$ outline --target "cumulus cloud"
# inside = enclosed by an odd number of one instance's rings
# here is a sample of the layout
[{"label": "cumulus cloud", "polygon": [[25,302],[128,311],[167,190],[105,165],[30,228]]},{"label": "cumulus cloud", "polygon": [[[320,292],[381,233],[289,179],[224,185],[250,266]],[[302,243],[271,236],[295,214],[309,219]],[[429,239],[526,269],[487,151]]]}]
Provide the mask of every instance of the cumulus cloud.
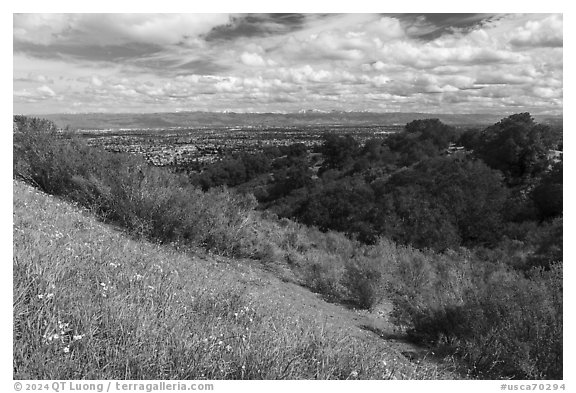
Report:
[{"label": "cumulus cloud", "polygon": [[27,42],[46,45],[58,42],[66,42],[79,44],[114,45],[130,42],[136,42],[163,45],[168,44],[175,44],[195,37],[208,31],[213,27],[227,22],[230,17],[226,14],[14,14],[14,39]]},{"label": "cumulus cloud", "polygon": [[307,14],[274,15],[144,14],[16,14],[14,18],[14,103],[39,103],[62,98],[64,109],[83,101],[89,109],[109,104],[112,110],[169,110],[194,107],[210,110],[234,109],[295,110],[303,108],[361,110],[389,110],[430,112],[491,110],[497,108],[541,107],[542,112],[561,112],[563,67],[562,16],[553,14],[467,15],[451,14],[447,15]]},{"label": "cumulus cloud", "polygon": [[42,87],[37,88],[37,92],[38,92],[45,96],[50,97],[54,97],[56,94],[51,88],[45,85],[41,86]]},{"label": "cumulus cloud", "polygon": [[563,20],[562,15],[552,15],[539,20],[528,20],[523,25],[516,28],[510,35],[510,43],[515,46],[524,47],[563,47]]},{"label": "cumulus cloud", "polygon": [[36,102],[55,98],[56,94],[51,88],[45,85],[43,85],[35,89],[23,89],[14,91],[14,98],[16,102]]},{"label": "cumulus cloud", "polygon": [[42,74],[28,73],[28,75],[24,77],[16,77],[14,80],[18,82],[44,83],[48,83],[49,84],[54,83],[54,81],[46,76]]},{"label": "cumulus cloud", "polygon": [[103,82],[96,76],[92,76],[91,81],[92,84],[99,87],[100,86],[102,86]]},{"label": "cumulus cloud", "polygon": [[241,58],[242,63],[249,66],[253,66],[258,67],[265,66],[267,63],[261,56],[255,53],[253,53],[243,52],[240,58]]}]

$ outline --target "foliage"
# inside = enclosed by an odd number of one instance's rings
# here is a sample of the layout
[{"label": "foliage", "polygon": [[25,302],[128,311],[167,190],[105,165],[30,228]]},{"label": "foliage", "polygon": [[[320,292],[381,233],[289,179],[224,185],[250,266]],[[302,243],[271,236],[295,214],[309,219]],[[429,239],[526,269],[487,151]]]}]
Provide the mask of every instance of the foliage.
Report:
[{"label": "foliage", "polygon": [[330,133],[323,134],[323,142],[320,148],[320,152],[323,154],[324,160],[324,164],[320,172],[322,172],[328,169],[342,169],[350,165],[358,153],[359,149],[359,144],[351,135],[340,136]]},{"label": "foliage", "polygon": [[479,129],[472,128],[474,129],[468,129],[461,134],[458,139],[457,144],[469,150],[473,150],[477,147],[480,142],[481,132],[483,132]]},{"label": "foliage", "polygon": [[563,162],[559,161],[553,165],[550,171],[543,176],[540,182],[533,190],[531,194],[531,197],[537,208],[541,219],[548,219],[561,216],[563,211]]},{"label": "foliage", "polygon": [[541,227],[537,238],[533,240],[536,249],[533,254],[529,257],[527,262],[523,269],[526,270],[532,267],[542,268],[546,270],[550,269],[554,263],[563,261],[563,222],[562,218],[557,218],[548,225]]},{"label": "foliage", "polygon": [[424,159],[437,156],[448,148],[450,143],[456,140],[457,135],[456,130],[452,127],[444,124],[437,119],[426,119],[422,120],[416,120],[406,124],[404,132],[392,135],[385,140],[390,149],[400,155],[399,164],[407,167]]},{"label": "foliage", "polygon": [[119,224],[136,234],[163,242],[183,242],[199,245],[228,254],[250,254],[251,250],[244,247],[251,220],[249,214],[256,202],[249,196],[241,196],[225,190],[214,190],[204,193],[191,185],[185,176],[170,173],[161,169],[148,166],[143,161],[128,155],[111,153],[87,146],[79,140],[59,138],[49,130],[43,131],[29,130],[15,137],[14,174],[52,194],[65,196],[90,208],[103,217]]},{"label": "foliage", "polygon": [[[452,246],[458,246],[457,236],[464,245],[494,243],[498,238],[501,231],[502,211],[506,197],[506,190],[498,174],[479,161],[463,160],[448,158],[436,158],[423,161],[413,168],[396,173],[386,184],[385,193],[377,196],[384,200],[390,192],[395,203],[392,208],[404,221],[408,220],[406,231],[411,227],[423,232],[438,229],[454,227],[455,236]],[[421,241],[416,243],[410,242],[419,246],[434,247],[436,242],[431,241],[422,245]],[[418,204],[423,205],[419,209]]]},{"label": "foliage", "polygon": [[368,222],[374,201],[372,189],[366,184],[361,181],[352,181],[348,183],[337,181],[328,184],[313,191],[294,214],[299,220],[308,225],[314,225],[325,231],[330,229],[346,233],[352,236],[356,234],[364,241],[369,241],[373,239],[373,232]]},{"label": "foliage", "polygon": [[546,379],[562,379],[562,265],[552,265],[550,271],[532,270],[528,277],[500,265],[489,265],[462,255],[454,254],[445,256],[421,255],[397,265],[390,284],[396,294],[393,298],[395,307],[394,316],[397,322],[407,327],[412,339],[432,346],[437,352],[446,356],[455,356],[473,376],[483,378]]},{"label": "foliage", "polygon": [[548,165],[547,153],[554,146],[554,140],[551,136],[551,132],[549,127],[536,123],[529,113],[521,113],[512,115],[485,129],[480,136],[477,148],[475,150],[475,154],[487,163],[490,167],[502,171],[510,184],[523,183],[543,172]]}]

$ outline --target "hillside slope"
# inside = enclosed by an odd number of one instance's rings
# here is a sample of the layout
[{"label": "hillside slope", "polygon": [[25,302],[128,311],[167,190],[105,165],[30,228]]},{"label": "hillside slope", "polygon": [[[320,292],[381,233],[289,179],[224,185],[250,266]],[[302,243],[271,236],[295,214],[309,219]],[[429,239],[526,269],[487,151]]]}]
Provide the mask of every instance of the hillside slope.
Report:
[{"label": "hillside slope", "polygon": [[394,334],[385,318],[327,303],[316,295],[297,285],[283,281],[253,262],[219,257],[198,250],[184,252],[168,247],[131,239],[116,229],[98,221],[87,211],[48,195],[15,180],[13,205],[14,257],[14,327],[14,379],[357,379],[419,379],[454,378],[449,374],[441,371],[427,360],[411,362],[400,352],[417,352],[406,344],[382,338]]}]

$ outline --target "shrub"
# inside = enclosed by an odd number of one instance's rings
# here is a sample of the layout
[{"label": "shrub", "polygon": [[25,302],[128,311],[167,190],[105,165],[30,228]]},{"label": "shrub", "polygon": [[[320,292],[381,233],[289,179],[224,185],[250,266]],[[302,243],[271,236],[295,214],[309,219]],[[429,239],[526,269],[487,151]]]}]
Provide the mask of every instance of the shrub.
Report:
[{"label": "shrub", "polygon": [[349,261],[346,265],[342,279],[342,284],[347,290],[347,295],[350,302],[363,309],[370,309],[382,301],[385,295],[382,274],[375,261],[364,258],[360,258]]},{"label": "shrub", "polygon": [[433,255],[416,254],[401,263],[396,264],[390,284],[393,290],[394,316],[396,324],[406,326],[410,337],[415,341],[432,346],[439,353],[456,356],[473,376],[487,378],[562,379],[562,264],[553,264],[549,271],[534,269],[526,276],[503,265],[495,265],[471,259],[467,254],[452,253],[451,255]]},{"label": "shrub", "polygon": [[315,250],[305,254],[305,264],[302,272],[304,285],[317,292],[323,295],[329,300],[342,300],[345,292],[340,283],[343,272],[343,262],[337,255],[329,254],[320,250]]},{"label": "shrub", "polygon": [[37,186],[48,193],[65,196],[92,209],[101,216],[119,224],[133,233],[162,242],[177,242],[203,246],[208,249],[232,255],[247,255],[251,252],[248,248],[251,231],[247,228],[252,224],[250,213],[257,203],[252,196],[238,195],[225,189],[211,190],[205,193],[190,184],[185,176],[171,173],[163,169],[148,166],[142,159],[125,154],[111,153],[88,146],[77,138],[66,138],[50,129],[27,129],[15,138],[13,174]]}]

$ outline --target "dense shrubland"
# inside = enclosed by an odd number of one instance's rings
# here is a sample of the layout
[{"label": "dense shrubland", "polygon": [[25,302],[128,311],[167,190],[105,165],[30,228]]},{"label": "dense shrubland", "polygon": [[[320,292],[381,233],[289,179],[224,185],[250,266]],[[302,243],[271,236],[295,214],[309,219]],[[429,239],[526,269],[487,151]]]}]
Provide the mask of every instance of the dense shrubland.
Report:
[{"label": "dense shrubland", "polygon": [[191,181],[206,190],[213,186],[225,185],[255,196],[260,208],[320,229],[338,231],[367,244],[373,244],[383,236],[403,244],[442,251],[463,246],[469,248],[501,248],[503,240],[525,241],[562,214],[562,160],[553,161],[548,153],[562,146],[561,134],[547,126],[535,123],[528,113],[511,116],[483,130],[458,130],[435,119],[417,120],[406,125],[405,131],[382,138],[374,138],[361,145],[350,136],[327,133],[322,144],[313,151],[307,151],[303,144],[267,150],[261,153],[226,158],[199,174],[190,174]]},{"label": "dense shrubland", "polygon": [[[350,137],[327,134],[323,144],[313,153],[302,145],[266,149],[262,154],[230,156],[199,174],[173,173],[146,165],[139,158],[97,150],[41,121],[16,116],[14,139],[14,175],[49,193],[64,196],[92,209],[103,219],[120,224],[133,234],[158,242],[201,247],[230,256],[255,258],[270,266],[287,266],[297,281],[324,295],[327,299],[373,309],[386,297],[394,303],[393,320],[407,331],[413,339],[455,359],[471,376],[487,378],[562,378],[562,161],[551,163],[546,152],[562,144],[551,130],[534,123],[529,114],[513,115],[484,130],[469,130],[462,133],[436,120],[420,120],[407,124],[405,132],[360,144]],[[487,157],[492,150],[497,157]]]}]

